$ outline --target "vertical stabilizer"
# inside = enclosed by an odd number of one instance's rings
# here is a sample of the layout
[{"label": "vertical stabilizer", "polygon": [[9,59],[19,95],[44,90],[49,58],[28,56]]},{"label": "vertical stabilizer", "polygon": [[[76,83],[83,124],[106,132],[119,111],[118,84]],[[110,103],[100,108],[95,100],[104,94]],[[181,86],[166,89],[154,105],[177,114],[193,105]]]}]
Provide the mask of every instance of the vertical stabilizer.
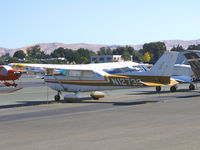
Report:
[{"label": "vertical stabilizer", "polygon": [[151,70],[149,71],[143,72],[147,75],[156,76],[171,76],[171,75],[173,71],[174,65],[177,59],[179,53],[177,52],[165,52],[160,58],[153,66]]}]

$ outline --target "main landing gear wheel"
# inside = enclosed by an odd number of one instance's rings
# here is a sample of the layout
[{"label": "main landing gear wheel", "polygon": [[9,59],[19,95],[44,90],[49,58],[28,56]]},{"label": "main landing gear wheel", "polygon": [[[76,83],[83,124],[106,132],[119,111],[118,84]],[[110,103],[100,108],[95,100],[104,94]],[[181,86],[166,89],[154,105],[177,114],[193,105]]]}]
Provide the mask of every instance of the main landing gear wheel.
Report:
[{"label": "main landing gear wheel", "polygon": [[58,102],[59,100],[60,102],[60,93],[59,90],[57,95],[55,95],[54,100]]},{"label": "main landing gear wheel", "polygon": [[90,97],[94,100],[98,100],[100,99],[94,96],[92,96]]},{"label": "main landing gear wheel", "polygon": [[55,95],[54,99],[56,100],[54,101],[58,101],[56,102],[60,101],[60,95],[56,94],[58,95]]},{"label": "main landing gear wheel", "polygon": [[160,86],[156,86],[156,91],[159,92],[161,91],[161,87]]},{"label": "main landing gear wheel", "polygon": [[172,86],[170,89],[171,92],[176,92],[176,86]]},{"label": "main landing gear wheel", "polygon": [[195,86],[192,84],[189,85],[189,90],[195,90]]}]

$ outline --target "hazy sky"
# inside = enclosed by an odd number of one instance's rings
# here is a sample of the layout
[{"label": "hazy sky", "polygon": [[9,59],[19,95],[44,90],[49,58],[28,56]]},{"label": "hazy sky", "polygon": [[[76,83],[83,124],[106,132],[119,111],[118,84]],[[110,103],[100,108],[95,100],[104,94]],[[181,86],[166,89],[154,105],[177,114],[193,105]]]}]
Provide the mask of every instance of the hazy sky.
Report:
[{"label": "hazy sky", "polygon": [[44,42],[59,42],[67,44],[76,43],[112,44],[119,44],[123,45],[130,44],[141,44],[154,41],[163,40],[187,40],[200,39],[200,0],[0,0],[0,47],[11,48],[18,48]]}]

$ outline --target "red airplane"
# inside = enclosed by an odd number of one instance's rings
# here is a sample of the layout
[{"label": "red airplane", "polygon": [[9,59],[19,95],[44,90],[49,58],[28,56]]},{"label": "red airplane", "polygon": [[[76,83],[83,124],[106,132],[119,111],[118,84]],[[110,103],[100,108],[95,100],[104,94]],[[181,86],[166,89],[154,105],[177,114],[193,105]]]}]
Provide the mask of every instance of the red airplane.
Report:
[{"label": "red airplane", "polygon": [[[18,70],[16,70],[10,67],[11,66],[4,65],[0,65],[0,81],[4,81],[4,85],[8,86],[12,86],[16,87],[17,85],[14,81],[18,79],[19,79],[22,74],[22,72]],[[8,82],[6,81],[8,80],[12,80],[13,82],[14,83]]]}]

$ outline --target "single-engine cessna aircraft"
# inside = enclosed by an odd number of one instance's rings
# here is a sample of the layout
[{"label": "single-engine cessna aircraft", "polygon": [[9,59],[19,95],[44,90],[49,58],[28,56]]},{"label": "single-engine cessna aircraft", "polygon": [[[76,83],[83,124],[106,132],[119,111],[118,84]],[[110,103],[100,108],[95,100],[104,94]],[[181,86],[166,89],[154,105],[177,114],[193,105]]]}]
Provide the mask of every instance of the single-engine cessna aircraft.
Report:
[{"label": "single-engine cessna aircraft", "polygon": [[[13,92],[22,88],[17,88],[17,83],[15,83],[15,80],[19,79],[22,74],[22,72],[18,70],[14,70],[14,69],[7,65],[0,65],[0,93],[2,93]],[[12,83],[7,81],[11,80],[12,82]]]},{"label": "single-engine cessna aircraft", "polygon": [[98,68],[94,65],[63,65],[41,64],[26,64],[14,63],[9,65],[15,66],[28,67],[35,67],[51,69],[61,69],[60,74],[48,74],[44,76],[44,79],[52,89],[53,89],[59,92],[55,96],[55,100],[58,101],[60,100],[60,92],[75,92],[75,94],[68,94],[64,96],[64,100],[71,101],[78,99],[78,92],[85,92],[89,91],[91,92],[90,96],[94,99],[98,99],[104,97],[104,93],[97,91],[102,90],[107,90],[125,88],[131,88],[147,86],[160,86],[168,84],[177,84],[177,81],[170,80],[170,76],[173,70],[173,67],[178,55],[178,52],[166,52],[157,62],[152,68],[151,70],[144,72],[139,72],[135,75],[113,75],[109,74],[102,70],[102,67]]},{"label": "single-engine cessna aircraft", "polygon": [[190,64],[193,71],[197,80],[200,80],[200,57],[194,52],[190,52],[192,53],[188,53],[184,54],[189,64]]}]

